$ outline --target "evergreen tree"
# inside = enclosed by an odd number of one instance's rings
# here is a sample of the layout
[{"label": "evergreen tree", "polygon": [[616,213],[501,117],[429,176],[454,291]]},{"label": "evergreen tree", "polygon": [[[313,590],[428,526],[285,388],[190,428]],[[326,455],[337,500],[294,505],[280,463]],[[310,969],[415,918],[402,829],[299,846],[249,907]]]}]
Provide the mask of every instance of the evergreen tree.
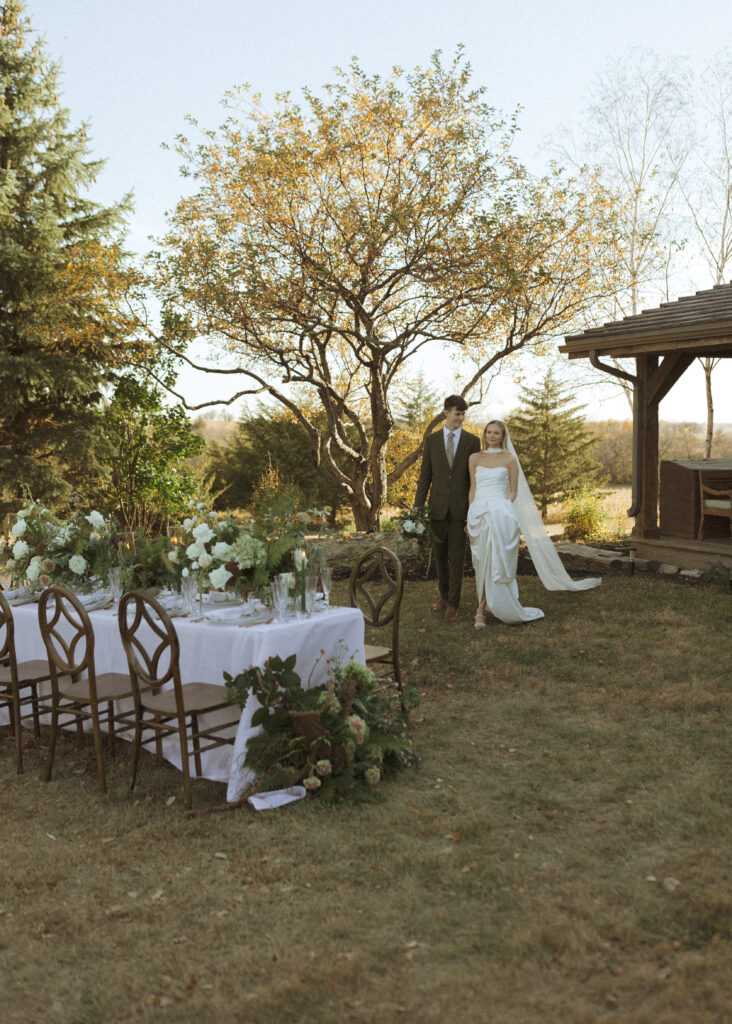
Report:
[{"label": "evergreen tree", "polygon": [[112,366],[124,359],[129,325],[113,313],[111,297],[125,285],[124,255],[115,236],[127,202],[106,209],[84,197],[102,165],[88,157],[85,126],[71,128],[68,111],[59,106],[57,91],[58,66],[47,60],[42,43],[32,39],[22,0],[8,0],[0,5],[0,511],[16,506],[25,488],[46,502],[63,503],[78,481],[97,473],[98,406]]},{"label": "evergreen tree", "polygon": [[556,378],[551,368],[536,389],[524,388],[521,398],[521,409],[506,420],[510,433],[532,493],[544,520],[551,502],[564,500],[568,493],[590,483],[597,482],[599,466],[590,453],[596,439],[580,415],[583,405],[571,405],[572,397]]}]

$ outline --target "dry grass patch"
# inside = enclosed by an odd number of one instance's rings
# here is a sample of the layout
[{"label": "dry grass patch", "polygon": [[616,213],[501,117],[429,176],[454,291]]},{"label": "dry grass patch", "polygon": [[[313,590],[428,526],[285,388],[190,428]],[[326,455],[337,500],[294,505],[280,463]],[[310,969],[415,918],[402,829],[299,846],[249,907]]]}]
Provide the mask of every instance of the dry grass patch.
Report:
[{"label": "dry grass patch", "polygon": [[519,628],[493,623],[479,634],[473,630],[470,580],[462,620],[450,628],[427,611],[434,584],[408,584],[403,620],[404,663],[422,698],[412,729],[424,763],[383,788],[384,802],[335,808],[308,801],[258,816],[249,810],[221,811],[223,788],[208,782],[194,784],[194,815],[183,813],[179,773],[144,761],[133,800],[128,799],[128,751],[111,766],[109,794],[98,795],[91,754],[63,738],[52,783],[38,781],[44,752],[29,745],[27,775],[14,775],[10,737],[2,730],[4,882],[0,903],[5,974],[4,1020],[64,1022],[351,1022],[533,1021],[722,1024],[732,999],[729,965],[732,915],[728,770],[730,693],[721,665],[730,646],[729,599],[710,589],[678,587],[666,580],[608,578],[597,591],[579,595],[547,593],[534,578],[520,579],[522,601],[544,608],[547,619]]}]

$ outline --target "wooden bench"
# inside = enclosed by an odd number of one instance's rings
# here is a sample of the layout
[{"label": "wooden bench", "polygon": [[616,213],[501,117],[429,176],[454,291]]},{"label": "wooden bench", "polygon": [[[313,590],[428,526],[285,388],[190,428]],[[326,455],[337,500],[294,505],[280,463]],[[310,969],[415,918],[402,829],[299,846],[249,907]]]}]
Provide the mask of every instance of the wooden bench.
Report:
[{"label": "wooden bench", "polygon": [[700,519],[697,540],[701,540],[704,529],[705,517],[712,516],[726,518],[730,524],[730,533],[732,537],[732,490],[722,490],[716,489],[704,483],[702,470],[698,472],[699,484],[700,508]]}]

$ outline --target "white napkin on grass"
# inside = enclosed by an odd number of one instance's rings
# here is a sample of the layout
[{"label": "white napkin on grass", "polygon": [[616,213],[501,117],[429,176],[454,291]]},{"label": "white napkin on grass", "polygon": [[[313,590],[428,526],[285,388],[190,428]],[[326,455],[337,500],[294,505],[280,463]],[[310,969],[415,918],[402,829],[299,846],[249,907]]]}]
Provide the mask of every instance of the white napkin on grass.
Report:
[{"label": "white napkin on grass", "polygon": [[259,811],[267,809],[273,809],[307,797],[305,787],[300,785],[262,793],[253,794],[247,800],[255,810]]}]

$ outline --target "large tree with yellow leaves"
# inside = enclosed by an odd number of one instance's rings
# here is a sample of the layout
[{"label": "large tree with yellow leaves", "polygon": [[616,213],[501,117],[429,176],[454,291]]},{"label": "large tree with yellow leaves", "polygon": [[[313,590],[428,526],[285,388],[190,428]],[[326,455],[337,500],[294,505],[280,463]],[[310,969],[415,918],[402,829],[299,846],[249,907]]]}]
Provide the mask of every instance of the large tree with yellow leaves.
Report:
[{"label": "large tree with yellow leaves", "polygon": [[8,0],[0,5],[0,509],[16,507],[26,488],[45,501],[64,502],[77,481],[88,479],[101,470],[95,458],[99,434],[98,405],[111,369],[127,359],[133,320],[115,308],[113,299],[129,289],[134,280],[116,236],[125,204],[105,209],[84,196],[101,166],[88,157],[85,127],[71,128],[68,112],[59,106],[57,91],[58,68],[46,58],[42,44],[34,40],[20,0]]},{"label": "large tree with yellow leaves", "polygon": [[[463,370],[462,394],[479,401],[482,382],[499,361],[568,329],[595,300],[612,253],[603,245],[613,217],[608,198],[591,179],[568,181],[558,171],[534,180],[509,154],[515,122],[502,120],[470,84],[470,69],[460,52],[447,67],[435,53],[428,68],[372,79],[355,62],[319,95],[305,89],[303,107],[284,94],[270,113],[244,88],[227,96],[231,116],[218,131],[205,132],[200,145],[180,137],[179,148],[196,188],[176,206],[158,256],[157,281],[165,306],[178,317],[184,338],[204,337],[236,359],[236,366],[205,366],[212,372],[241,373],[244,385],[228,398],[267,393],[288,408],[307,433],[314,467],[348,497],[358,529],[375,526],[388,489],[420,456],[419,444],[391,466],[385,458],[403,387],[432,346],[445,346]],[[317,407],[327,414],[317,422],[306,410]]]}]

